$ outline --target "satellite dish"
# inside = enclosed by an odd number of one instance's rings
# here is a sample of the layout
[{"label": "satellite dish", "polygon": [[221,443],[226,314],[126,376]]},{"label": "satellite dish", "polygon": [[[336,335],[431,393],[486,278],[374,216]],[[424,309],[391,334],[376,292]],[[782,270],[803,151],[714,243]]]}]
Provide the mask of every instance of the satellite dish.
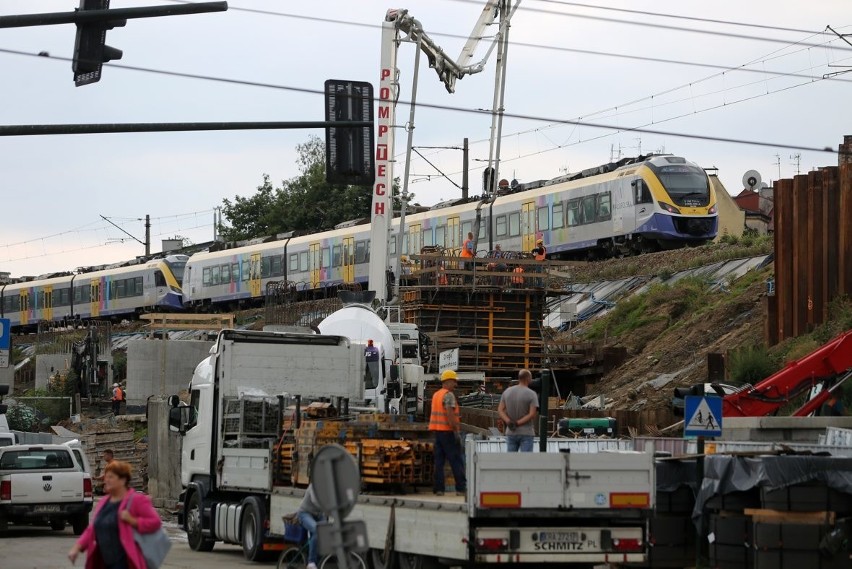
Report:
[{"label": "satellite dish", "polygon": [[743,186],[752,190],[754,190],[760,186],[762,180],[760,174],[755,170],[748,170],[744,175],[742,179]]}]

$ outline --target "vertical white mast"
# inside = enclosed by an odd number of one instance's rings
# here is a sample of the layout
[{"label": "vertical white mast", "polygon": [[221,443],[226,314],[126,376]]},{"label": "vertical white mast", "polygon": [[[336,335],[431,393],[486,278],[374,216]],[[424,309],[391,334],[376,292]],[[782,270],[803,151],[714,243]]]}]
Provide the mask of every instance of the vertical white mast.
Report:
[{"label": "vertical white mast", "polygon": [[376,177],[373,189],[371,213],[371,237],[369,271],[369,290],[376,291],[376,296],[381,302],[385,302],[387,295],[388,244],[389,232],[393,218],[392,200],[394,149],[394,133],[395,113],[398,90],[396,59],[398,42],[397,10],[389,10],[382,25],[381,69],[377,100],[378,104],[376,142]]}]

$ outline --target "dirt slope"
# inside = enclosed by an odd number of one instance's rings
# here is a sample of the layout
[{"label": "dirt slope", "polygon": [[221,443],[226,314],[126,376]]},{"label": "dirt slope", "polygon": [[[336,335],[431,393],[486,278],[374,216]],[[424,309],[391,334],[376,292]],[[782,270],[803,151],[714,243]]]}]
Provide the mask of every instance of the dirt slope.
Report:
[{"label": "dirt slope", "polygon": [[[669,405],[674,388],[707,381],[707,354],[763,344],[765,314],[762,299],[766,292],[766,280],[774,273],[771,266],[751,271],[724,289],[711,291],[707,282],[696,278],[685,279],[671,286],[658,285],[639,298],[622,299],[609,315],[583,324],[574,330],[574,337],[585,338],[610,346],[627,347],[629,359],[605,376],[589,391],[613,399],[613,408],[638,409]],[[722,245],[652,254],[637,258],[609,260],[602,263],[591,263],[587,271],[591,281],[604,274],[611,278],[633,274],[670,275],[684,268],[691,268],[726,258],[768,253],[766,244],[755,250]]]}]

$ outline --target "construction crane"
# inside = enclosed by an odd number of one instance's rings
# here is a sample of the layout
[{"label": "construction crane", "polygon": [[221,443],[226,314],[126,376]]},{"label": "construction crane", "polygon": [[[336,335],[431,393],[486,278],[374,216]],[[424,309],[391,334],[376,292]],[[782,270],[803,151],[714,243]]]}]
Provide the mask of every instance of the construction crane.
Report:
[{"label": "construction crane", "polygon": [[[376,297],[385,302],[388,298],[389,275],[393,274],[399,283],[399,261],[401,254],[397,254],[397,265],[393,268],[389,267],[388,243],[393,215],[393,193],[394,132],[399,86],[399,71],[396,64],[399,45],[403,40],[417,44],[408,130],[407,158],[401,196],[402,206],[399,235],[404,235],[405,213],[408,189],[419,61],[420,52],[426,53],[430,67],[434,69],[450,94],[454,92],[456,81],[468,75],[482,71],[493,50],[498,49],[498,60],[495,81],[494,106],[492,113],[492,130],[489,166],[496,170],[499,162],[499,139],[501,132],[505,74],[505,57],[508,40],[509,22],[521,0],[516,0],[511,8],[512,0],[487,0],[470,36],[457,59],[453,60],[426,34],[421,23],[404,9],[389,9],[382,25],[382,44],[380,78],[378,93],[376,157],[376,177],[373,189],[371,213],[371,248],[369,268],[369,289],[376,291]],[[487,29],[499,18],[499,31],[484,57],[478,62],[472,63],[475,52]]]},{"label": "construction crane", "polygon": [[748,386],[723,398],[723,417],[733,417],[766,416],[778,411],[781,407],[809,391],[811,395],[808,401],[794,412],[792,416],[807,416],[816,411],[829,400],[847,379],[852,376],[852,329],[840,335],[806,356],[789,364],[781,370],[753,386]]}]

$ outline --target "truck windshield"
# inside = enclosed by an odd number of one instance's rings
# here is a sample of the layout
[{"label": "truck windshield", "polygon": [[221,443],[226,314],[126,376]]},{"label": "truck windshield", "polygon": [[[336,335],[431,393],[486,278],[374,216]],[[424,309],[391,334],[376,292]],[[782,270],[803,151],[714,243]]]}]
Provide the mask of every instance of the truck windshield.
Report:
[{"label": "truck windshield", "polygon": [[45,469],[64,469],[75,468],[71,455],[66,451],[38,450],[23,450],[21,451],[8,451],[4,453],[0,459],[0,470],[22,470]]}]

